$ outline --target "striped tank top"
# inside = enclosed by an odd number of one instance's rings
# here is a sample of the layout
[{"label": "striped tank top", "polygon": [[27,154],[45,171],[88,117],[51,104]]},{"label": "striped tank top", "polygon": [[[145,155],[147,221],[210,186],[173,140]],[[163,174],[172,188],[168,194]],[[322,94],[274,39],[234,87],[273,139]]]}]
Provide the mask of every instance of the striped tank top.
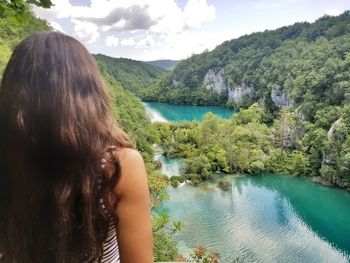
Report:
[{"label": "striped tank top", "polygon": [[[99,262],[104,263],[120,263],[119,251],[117,237],[116,229],[112,215],[110,214],[105,206],[104,202],[102,198],[100,198],[99,202],[103,210],[107,213],[109,213],[106,215],[110,218],[109,225],[108,234],[106,239],[103,243],[103,252]],[[98,188],[102,187],[101,186],[102,181],[102,177],[103,176],[99,175],[98,180]]]}]

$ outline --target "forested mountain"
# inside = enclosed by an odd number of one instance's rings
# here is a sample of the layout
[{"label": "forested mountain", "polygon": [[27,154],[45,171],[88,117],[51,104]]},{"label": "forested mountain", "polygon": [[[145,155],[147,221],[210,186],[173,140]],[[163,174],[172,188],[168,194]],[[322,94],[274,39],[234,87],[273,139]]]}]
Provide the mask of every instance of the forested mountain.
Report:
[{"label": "forested mountain", "polygon": [[156,66],[166,70],[170,70],[174,68],[175,66],[179,61],[175,60],[156,60],[154,61],[145,61],[146,64],[148,64]]},{"label": "forested mountain", "polygon": [[350,10],[337,17],[324,16],[313,23],[299,23],[271,31],[256,33],[225,42],[212,51],[199,54],[178,63],[149,94],[148,99],[163,102],[198,105],[219,104],[234,107],[242,110],[229,122],[223,123],[209,115],[201,124],[171,126],[164,124],[160,131],[169,156],[188,158],[187,178],[198,180],[202,176],[204,169],[210,173],[210,169],[216,170],[220,161],[222,171],[251,173],[272,172],[284,172],[297,175],[310,176],[333,185],[349,188],[350,182]]},{"label": "forested mountain", "polygon": [[179,62],[173,70],[163,78],[160,86],[153,89],[147,99],[180,104],[219,104],[232,106],[237,108],[246,107],[257,101],[261,101],[272,112],[277,108],[289,105],[296,107],[300,106],[308,119],[313,119],[317,109],[327,106],[343,105],[350,102],[349,78],[350,44],[350,11],[336,17],[325,16],[312,23],[299,23],[271,31],[256,33],[225,42],[212,51],[193,56],[188,59]]},{"label": "forested mountain", "polygon": [[115,58],[100,54],[96,54],[98,55],[94,55],[97,61],[106,65],[105,71],[117,81],[126,89],[134,93],[139,97],[143,98],[144,94],[148,93],[149,88],[155,86],[157,81],[166,71],[156,66],[150,65],[139,61],[123,58]]}]

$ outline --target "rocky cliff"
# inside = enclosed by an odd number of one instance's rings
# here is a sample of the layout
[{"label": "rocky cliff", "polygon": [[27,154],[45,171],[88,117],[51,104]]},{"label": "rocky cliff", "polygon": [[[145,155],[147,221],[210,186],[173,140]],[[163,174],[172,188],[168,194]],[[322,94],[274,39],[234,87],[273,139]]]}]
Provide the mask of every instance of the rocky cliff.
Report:
[{"label": "rocky cliff", "polygon": [[[203,81],[203,85],[206,89],[219,94],[223,94],[227,96],[227,102],[231,104],[236,105],[240,103],[244,99],[248,98],[252,96],[254,92],[254,87],[245,85],[244,84],[232,87],[228,85],[225,75],[224,69],[222,68],[218,70],[213,69],[209,69],[205,75]],[[292,102],[288,95],[283,89],[280,85],[274,84],[271,91],[271,99],[278,108],[289,106],[293,103]],[[173,79],[172,83],[175,85],[179,84],[179,81]]]},{"label": "rocky cliff", "polygon": [[271,99],[277,107],[281,108],[283,107],[290,106],[292,103],[287,93],[283,91],[283,89],[280,85],[274,84],[273,86],[272,84]]}]

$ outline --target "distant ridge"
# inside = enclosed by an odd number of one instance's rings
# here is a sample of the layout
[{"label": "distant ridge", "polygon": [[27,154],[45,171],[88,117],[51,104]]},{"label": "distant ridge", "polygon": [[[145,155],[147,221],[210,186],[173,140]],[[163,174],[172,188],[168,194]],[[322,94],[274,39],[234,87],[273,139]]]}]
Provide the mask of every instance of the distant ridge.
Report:
[{"label": "distant ridge", "polygon": [[156,60],[152,61],[144,61],[144,63],[159,67],[166,70],[170,70],[174,68],[175,66],[179,61],[177,60]]},{"label": "distant ridge", "polygon": [[94,56],[98,63],[105,71],[107,73],[123,86],[127,90],[131,91],[139,97],[142,97],[142,94],[147,94],[149,88],[153,87],[157,81],[161,78],[166,71],[162,68],[139,61],[123,58],[115,58],[100,54],[95,54]]}]

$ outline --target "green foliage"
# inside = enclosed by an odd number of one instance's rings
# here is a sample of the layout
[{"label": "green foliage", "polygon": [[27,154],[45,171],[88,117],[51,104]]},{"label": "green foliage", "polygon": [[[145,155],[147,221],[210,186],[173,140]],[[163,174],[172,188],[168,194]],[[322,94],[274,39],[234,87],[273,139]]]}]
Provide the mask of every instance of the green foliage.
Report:
[{"label": "green foliage", "polygon": [[159,233],[153,234],[154,244],[154,253],[153,251],[154,260],[158,262],[163,261],[165,261],[163,262],[175,260],[178,254],[178,251],[176,246],[176,242],[172,240],[170,235],[165,232],[161,232],[163,233]]},{"label": "green foliage", "polygon": [[[19,0],[20,1],[8,1],[0,0],[0,79],[2,78],[2,74],[9,59],[13,49],[20,41],[20,40],[34,32],[41,31],[46,31],[51,29],[44,20],[35,17],[29,8],[27,2]],[[46,5],[48,1],[34,1],[39,5],[41,3]]]},{"label": "green foliage", "polygon": [[143,99],[147,98],[148,94],[149,94],[151,89],[156,86],[158,80],[165,72],[164,70],[158,67],[151,65],[142,62],[129,59],[121,58],[114,58],[100,54],[94,55],[99,64],[102,69],[112,77],[119,83],[127,90],[135,94],[139,97]]},{"label": "green foliage", "polygon": [[194,183],[211,178],[214,172],[229,173],[240,172],[257,173],[266,171],[265,164],[268,160],[268,154],[272,147],[271,132],[265,124],[260,123],[262,110],[255,104],[246,110],[243,110],[228,120],[223,120],[216,116],[210,113],[205,116],[202,122],[182,123],[172,123],[158,124],[157,128],[159,132],[162,147],[166,150],[168,156],[173,157],[181,157],[186,159],[183,169],[184,176],[189,179]]},{"label": "green foliage", "polygon": [[1,8],[8,8],[18,13],[25,12],[29,9],[29,4],[30,4],[45,8],[49,8],[54,4],[49,0],[26,0],[28,1],[20,0],[1,0],[0,3]]},{"label": "green foliage", "polygon": [[[314,23],[297,23],[291,26],[280,28],[276,30],[246,35],[234,40],[224,42],[212,51],[193,56],[188,59],[179,62],[174,69],[163,77],[158,87],[152,88],[151,95],[152,99],[159,101],[179,104],[208,105],[220,104],[237,108],[242,107],[246,108],[255,102],[264,105],[263,121],[268,122],[276,116],[278,109],[271,100],[271,92],[274,85],[279,85],[282,91],[287,92],[290,102],[294,105],[299,106],[304,119],[312,122],[316,121],[317,126],[327,129],[331,122],[336,120],[342,106],[350,103],[350,10],[337,17],[326,16],[319,19]],[[228,94],[219,95],[214,92],[210,92],[203,87],[204,76],[210,69],[216,72],[223,70],[225,79],[230,87],[247,86],[253,87],[253,93],[249,99],[245,98],[235,103],[228,103]]]},{"label": "green foliage", "polygon": [[184,178],[177,176],[172,176],[170,179],[170,184],[174,187],[180,186],[178,185],[182,182],[180,181]]},{"label": "green foliage", "polygon": [[220,180],[219,180],[217,184],[220,189],[224,191],[226,191],[230,190],[231,186],[231,183],[228,181],[226,181],[222,179]]},{"label": "green foliage", "polygon": [[[205,116],[202,122],[187,122],[158,124],[157,129],[160,135],[161,146],[166,150],[167,157],[186,158],[182,173],[185,178],[191,180],[194,185],[212,178],[213,173],[219,173],[223,175],[231,173],[244,173],[257,174],[267,172],[282,172],[299,176],[321,176],[324,180],[331,184],[347,187],[350,181],[349,169],[350,159],[350,107],[333,107],[327,112],[318,111],[317,124],[313,124],[303,119],[303,115],[297,110],[283,108],[271,127],[267,126],[262,120],[264,108],[256,104],[254,104],[247,109],[242,110],[228,120],[223,120],[210,113]],[[178,178],[171,179],[173,185],[178,185]],[[219,187],[226,187],[223,181],[219,181]],[[323,118],[334,122],[327,125]]]},{"label": "green foliage", "polygon": [[188,179],[192,180],[197,178],[197,176],[193,177],[194,174],[199,176],[199,178],[197,179],[204,180],[209,179],[211,175],[209,171],[211,170],[211,165],[208,158],[203,155],[199,155],[201,156],[191,158],[186,160],[186,164],[183,172],[186,174],[190,174]]},{"label": "green foliage", "polygon": [[183,227],[182,223],[175,221],[171,223],[170,218],[167,214],[163,213],[155,213],[153,217],[153,225],[154,249],[154,261],[170,261],[175,259],[178,255],[178,251],[176,246],[176,242],[174,242],[171,238],[172,235],[180,231]]}]

